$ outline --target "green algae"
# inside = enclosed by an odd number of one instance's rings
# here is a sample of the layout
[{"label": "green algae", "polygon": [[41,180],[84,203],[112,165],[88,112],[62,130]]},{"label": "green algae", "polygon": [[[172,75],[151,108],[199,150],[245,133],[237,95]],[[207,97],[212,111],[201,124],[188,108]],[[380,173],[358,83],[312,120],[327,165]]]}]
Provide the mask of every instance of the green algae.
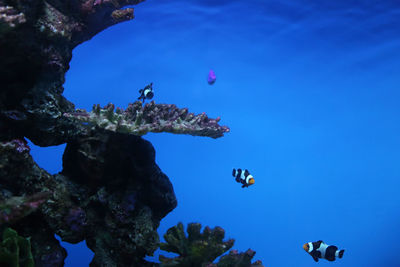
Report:
[{"label": "green algae", "polygon": [[30,238],[25,238],[18,235],[16,231],[10,228],[6,228],[3,232],[2,238],[2,242],[0,244],[0,265],[10,267],[34,267],[34,262],[33,257],[31,251],[31,247]]}]

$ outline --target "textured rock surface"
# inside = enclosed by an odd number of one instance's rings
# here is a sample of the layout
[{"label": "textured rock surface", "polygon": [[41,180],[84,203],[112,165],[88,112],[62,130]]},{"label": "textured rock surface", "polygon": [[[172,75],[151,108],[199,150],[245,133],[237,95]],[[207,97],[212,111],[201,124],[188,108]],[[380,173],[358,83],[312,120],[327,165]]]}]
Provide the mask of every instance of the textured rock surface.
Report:
[{"label": "textured rock surface", "polygon": [[[57,217],[57,209],[65,206],[69,206],[71,202],[63,184],[58,184],[52,176],[38,166],[32,159],[29,153],[29,149],[22,149],[13,142],[2,142],[0,145],[0,195],[3,205],[10,208],[2,210],[3,220],[2,226],[11,224],[12,228],[16,229],[19,234],[25,237],[31,237],[32,251],[34,255],[36,266],[50,266],[48,264],[51,258],[52,266],[63,266],[66,251],[61,247],[59,243],[54,237],[57,225],[50,226],[48,222],[54,217]],[[39,204],[37,201],[41,202],[40,206],[28,207],[24,205],[31,203]],[[49,215],[46,220],[44,213]],[[7,221],[3,218],[12,218]],[[15,203],[12,202],[16,200],[20,200]]]},{"label": "textured rock surface", "polygon": [[63,118],[62,113],[74,111],[74,105],[62,96],[65,71],[68,70],[73,48],[77,45],[91,38],[97,33],[114,24],[134,18],[133,8],[121,9],[127,5],[135,5],[143,0],[80,0],[66,1],[52,0],[44,1],[40,0],[22,1],[0,0],[0,79],[1,83],[0,100],[0,131],[4,139],[26,136],[37,145],[48,146],[64,143],[73,136],[74,128],[68,121]]},{"label": "textured rock surface", "polygon": [[50,192],[41,192],[30,196],[22,197],[15,196],[6,198],[4,201],[0,202],[0,225],[14,223],[18,221],[32,213],[38,209],[40,205],[46,201],[50,197]]},{"label": "textured rock surface", "polygon": [[[145,255],[152,255],[157,248],[159,240],[156,230],[161,219],[176,206],[176,200],[171,183],[166,175],[162,173],[155,163],[155,151],[150,143],[137,136],[97,131],[91,136],[76,140],[68,144],[64,156],[63,173],[52,176],[38,166],[32,159],[27,149],[22,151],[11,142],[0,145],[0,195],[10,207],[10,201],[17,199],[23,204],[13,208],[14,213],[8,212],[7,217],[18,218],[12,221],[12,226],[25,236],[31,236],[33,252],[37,266],[62,266],[66,253],[54,238],[54,232],[67,242],[76,243],[86,239],[87,245],[96,253],[91,266],[130,266],[147,264],[142,260]],[[33,203],[36,210],[29,210],[20,215],[23,205]],[[17,197],[14,196],[33,195],[34,197]],[[42,205],[36,205],[38,200]],[[38,232],[39,227],[43,233]]]},{"label": "textured rock surface", "polygon": [[[64,164],[62,174],[68,177],[72,181],[86,189],[84,195],[89,197],[85,205],[86,215],[86,230],[85,235],[88,246],[96,253],[92,266],[99,266],[116,258],[122,266],[135,262],[139,256],[151,255],[158,247],[158,235],[156,231],[160,220],[176,206],[176,200],[171,183],[166,175],[162,173],[155,163],[155,152],[151,144],[140,137],[115,133],[96,131],[93,136],[80,139],[67,145],[63,160]],[[134,250],[135,257],[131,256]]]}]

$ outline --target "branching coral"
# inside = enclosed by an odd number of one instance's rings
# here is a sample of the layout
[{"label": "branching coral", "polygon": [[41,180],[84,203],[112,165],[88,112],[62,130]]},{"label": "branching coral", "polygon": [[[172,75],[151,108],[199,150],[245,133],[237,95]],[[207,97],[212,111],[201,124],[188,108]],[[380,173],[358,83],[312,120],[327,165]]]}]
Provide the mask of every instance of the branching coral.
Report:
[{"label": "branching coral", "polygon": [[251,261],[254,256],[256,252],[250,249],[249,248],[246,252],[238,253],[238,251],[236,250],[231,250],[228,255],[222,256],[218,263],[206,267],[263,267],[262,262],[258,260],[252,264]]},{"label": "branching coral", "polygon": [[204,113],[197,115],[188,112],[187,108],[180,109],[171,104],[157,104],[153,101],[142,107],[142,102],[138,101],[128,105],[128,108],[124,110],[120,108],[114,109],[114,104],[109,104],[102,108],[95,104],[91,112],[79,109],[72,113],[64,113],[64,117],[74,118],[84,123],[87,123],[89,127],[99,127],[111,131],[123,133],[128,133],[141,136],[149,132],[166,132],[178,134],[188,134],[198,136],[206,136],[214,138],[222,137],[225,132],[229,132],[229,128],[218,124],[221,118],[211,119]]},{"label": "branching coral", "polygon": [[170,228],[164,236],[166,243],[161,243],[159,249],[179,254],[179,256],[174,258],[168,258],[160,255],[159,260],[165,266],[202,266],[205,264],[212,263],[216,258],[230,249],[234,245],[234,240],[230,239],[227,241],[223,241],[225,232],[222,228],[218,227],[211,229],[206,226],[202,233],[200,232],[201,228],[201,224],[197,223],[190,223],[187,228],[188,237],[186,237],[182,223],[177,224],[179,225]]},{"label": "branching coral", "polygon": [[212,262],[218,257],[230,249],[234,245],[234,240],[223,241],[226,232],[220,227],[216,227],[212,229],[205,227],[202,234],[200,231],[201,229],[201,224],[197,223],[189,223],[187,229],[188,236],[185,235],[184,228],[182,223],[178,223],[178,225],[170,228],[164,236],[166,243],[160,243],[160,249],[169,252],[177,253],[180,256],[173,258],[168,258],[162,255],[159,258],[162,266],[174,266],[187,267],[195,266],[214,267],[247,267],[254,266],[263,267],[261,260],[251,264],[251,260],[256,253],[250,249],[243,253],[238,253],[237,250],[233,250],[227,255],[222,257],[218,263],[214,264]]},{"label": "branching coral", "polygon": [[2,240],[0,244],[0,262],[1,266],[18,267],[34,267],[34,262],[33,257],[31,252],[31,248],[30,239],[19,236],[16,231],[10,228],[6,228],[3,233]]}]

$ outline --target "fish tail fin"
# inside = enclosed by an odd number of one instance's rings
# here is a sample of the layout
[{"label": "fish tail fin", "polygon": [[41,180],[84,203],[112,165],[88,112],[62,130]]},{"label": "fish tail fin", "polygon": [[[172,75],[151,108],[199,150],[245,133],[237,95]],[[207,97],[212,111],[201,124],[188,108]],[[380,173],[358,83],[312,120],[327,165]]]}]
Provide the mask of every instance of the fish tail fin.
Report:
[{"label": "fish tail fin", "polygon": [[235,173],[236,171],[237,170],[233,169],[232,174],[233,177],[235,177]]},{"label": "fish tail fin", "polygon": [[344,250],[340,250],[339,253],[339,258],[342,258],[344,253]]}]

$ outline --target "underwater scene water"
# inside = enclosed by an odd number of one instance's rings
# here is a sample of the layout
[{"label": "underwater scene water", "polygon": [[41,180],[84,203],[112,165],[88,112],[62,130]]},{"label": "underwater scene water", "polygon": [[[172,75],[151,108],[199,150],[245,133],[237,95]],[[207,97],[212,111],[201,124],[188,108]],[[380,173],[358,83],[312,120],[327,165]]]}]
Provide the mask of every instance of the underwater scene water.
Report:
[{"label": "underwater scene water", "polygon": [[[109,28],[75,48],[66,78],[64,96],[80,108],[91,109],[94,102],[104,106],[109,102],[124,108],[139,97],[138,90],[152,82],[155,103],[172,103],[181,108],[186,107],[196,114],[204,112],[212,118],[221,117],[220,124],[228,126],[231,130],[219,139],[162,133],[147,134],[143,137],[152,143],[156,152],[156,163],[171,181],[178,201],[177,207],[162,220],[158,232],[161,236],[171,227],[179,223],[199,222],[204,226],[224,228],[226,238],[235,238],[234,248],[245,252],[249,247],[257,252],[253,260],[261,260],[265,266],[364,266],[399,266],[400,182],[400,74],[400,8],[397,1],[355,1],[253,0],[249,1],[169,0],[148,0],[135,6],[135,19]],[[303,249],[303,244],[319,240],[345,250],[343,257],[332,262],[322,259],[317,263]],[[39,165],[52,173],[61,172],[61,156],[65,146],[44,149],[32,146],[32,154]],[[83,243],[76,245],[64,244],[69,253],[65,266],[88,266],[93,254]],[[243,189],[232,176],[232,168],[248,169],[255,180],[255,184]],[[215,71],[216,81],[212,86],[206,82],[210,69]],[[158,251],[149,260],[158,261],[158,255],[166,253]]]}]

